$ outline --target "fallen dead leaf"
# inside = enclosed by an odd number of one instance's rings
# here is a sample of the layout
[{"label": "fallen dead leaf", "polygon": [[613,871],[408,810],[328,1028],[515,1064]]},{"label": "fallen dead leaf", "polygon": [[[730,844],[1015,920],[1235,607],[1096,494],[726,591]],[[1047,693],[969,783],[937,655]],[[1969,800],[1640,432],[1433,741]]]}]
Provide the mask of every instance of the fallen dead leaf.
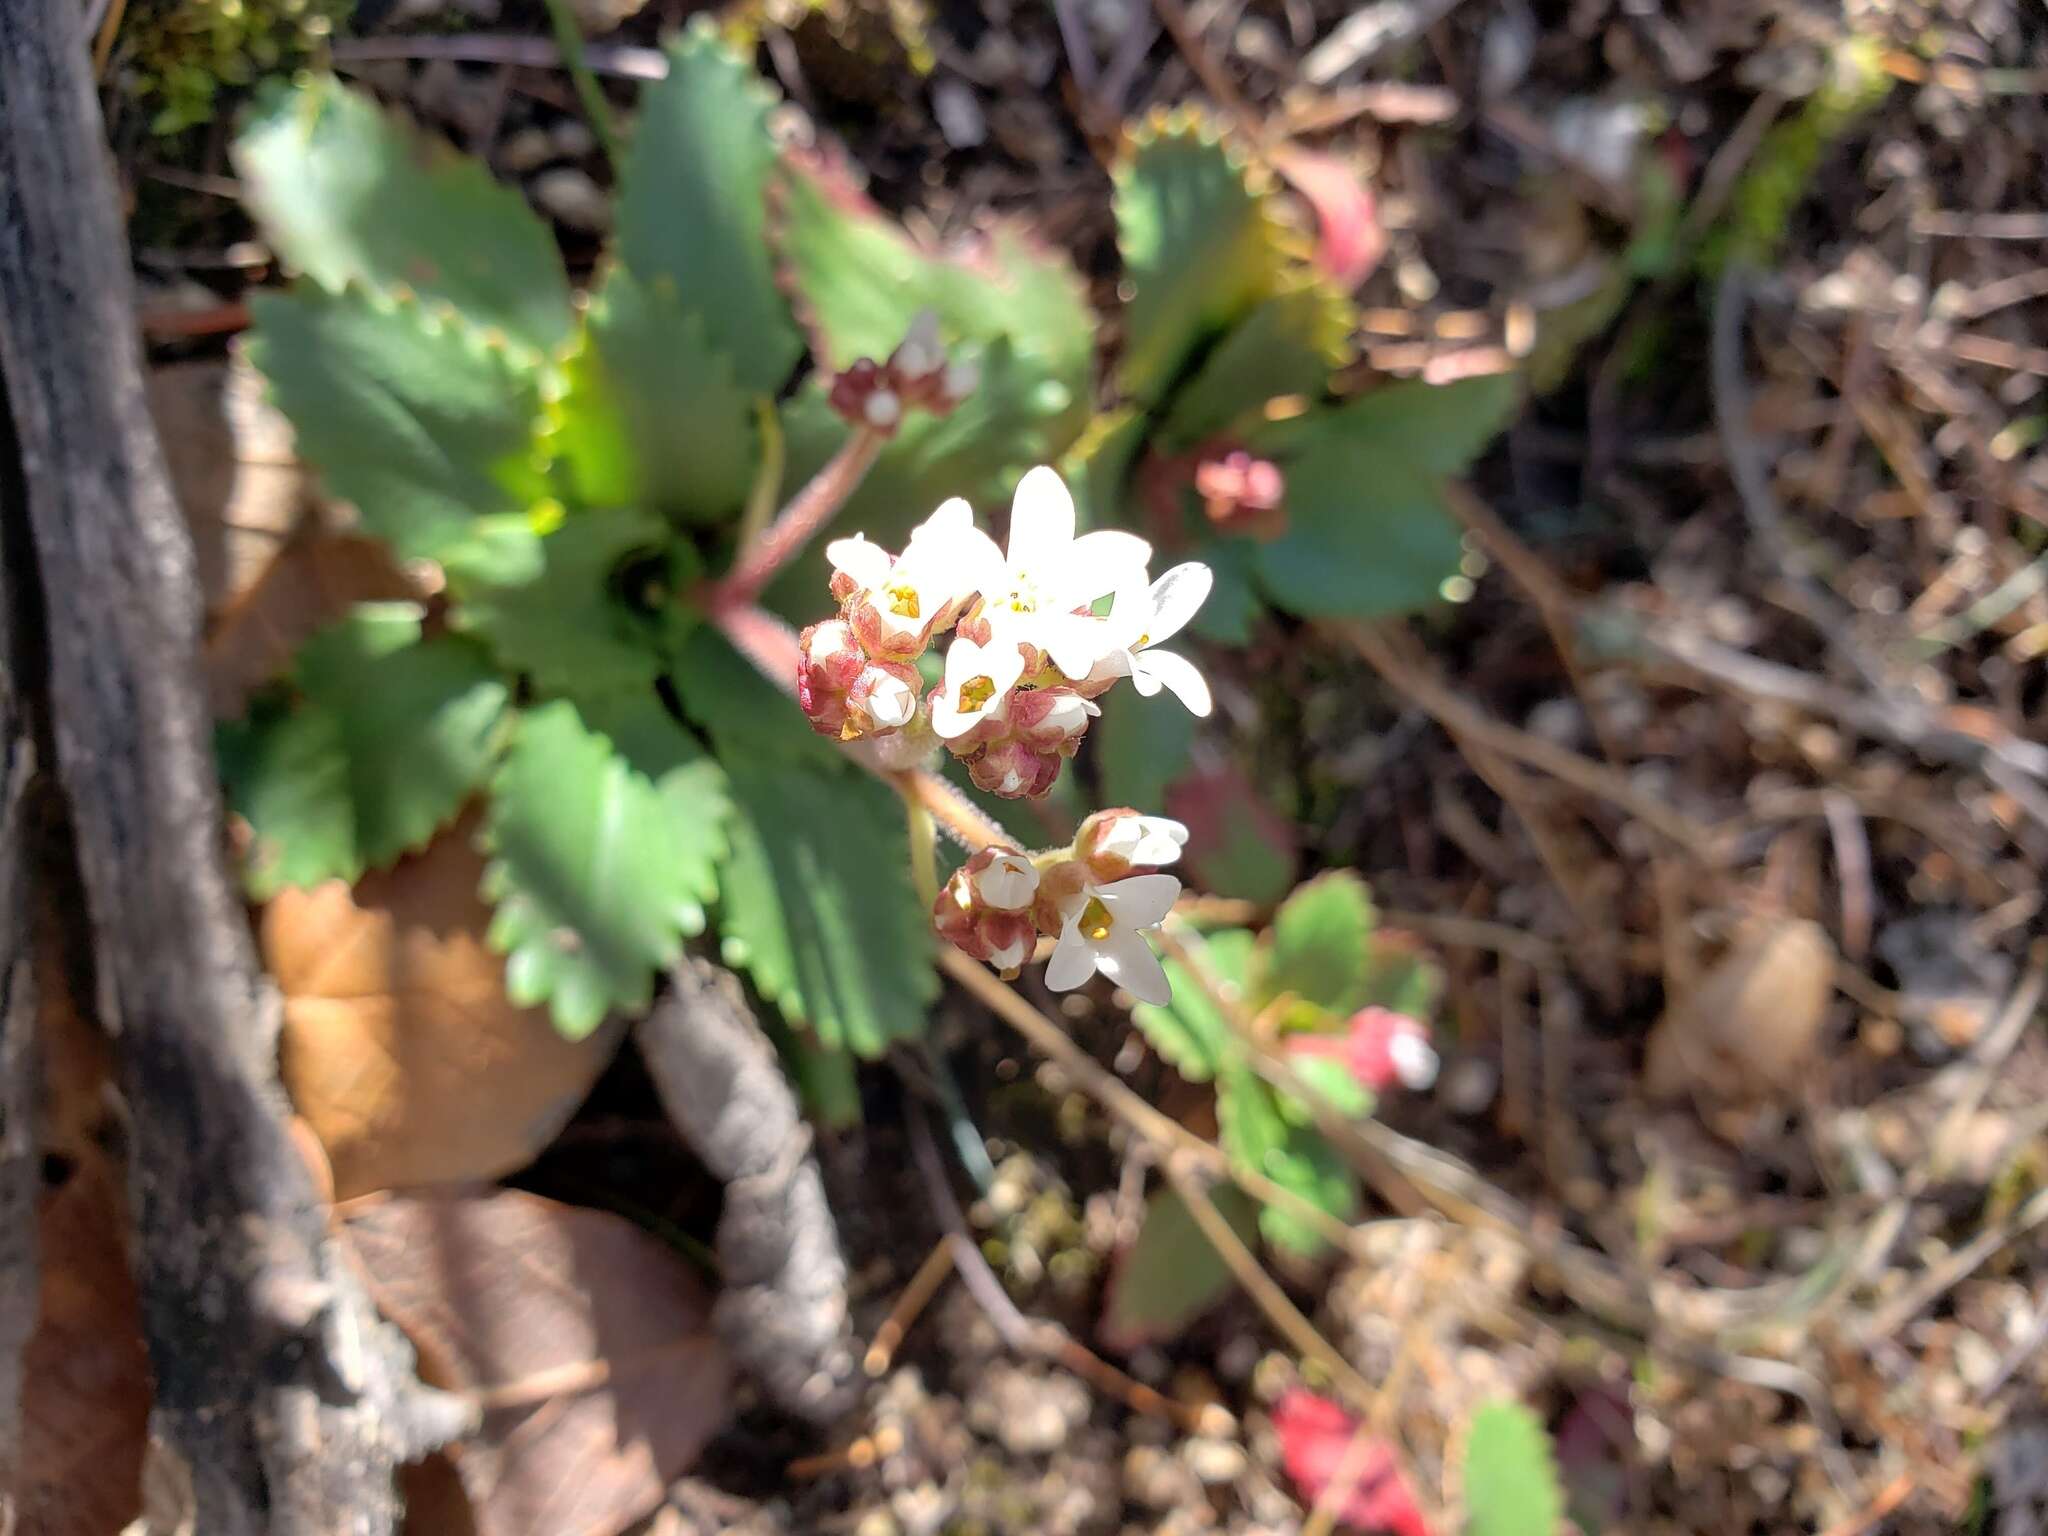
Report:
[{"label": "fallen dead leaf", "polygon": [[250,584],[234,593],[211,617],[202,655],[210,707],[217,720],[241,715],[252,691],[285,672],[302,642],[361,602],[413,598],[419,595],[379,543],[355,535],[307,530],[282,546]]},{"label": "fallen dead leaf", "polygon": [[1688,995],[1669,1007],[1652,1031],[1644,1061],[1645,1088],[1654,1097],[1696,1096],[1722,1102],[1797,1095],[1802,1077],[1814,1057],[1832,993],[1836,957],[1832,941],[1819,925],[1807,920],[1775,919],[1752,925]]},{"label": "fallen dead leaf", "polygon": [[545,1010],[516,1007],[505,994],[502,959],[484,943],[489,911],[476,893],[482,870],[467,817],[419,853],[350,886],[338,880],[280,893],[263,911],[258,932],[264,959],[285,998],[280,1070],[295,1106],[326,1150],[338,1200],[377,1190],[490,1179],[526,1164],[556,1136],[614,1055],[623,1026],[616,1021],[573,1043],[552,1028]]},{"label": "fallen dead leaf", "polygon": [[448,1450],[478,1536],[613,1536],[660,1505],[667,1485],[687,1469],[730,1413],[729,1366],[710,1328],[710,1297],[694,1272],[675,1253],[622,1218],[510,1190],[470,1190],[375,1199],[350,1212],[343,1228],[381,1309],[407,1332],[419,1352],[422,1377],[437,1386],[474,1394],[486,1409],[480,1433]]},{"label": "fallen dead leaf", "polygon": [[252,585],[299,525],[309,505],[309,483],[294,454],[291,426],[266,399],[261,375],[238,352],[231,360],[172,364],[151,369],[146,380],[147,400],[163,446],[174,491],[193,536],[207,609],[212,612]]},{"label": "fallen dead leaf", "polygon": [[19,1536],[110,1536],[131,1521],[141,1504],[141,1476],[153,1390],[140,1324],[140,1303],[125,1247],[126,1205],[110,1076],[112,1059],[105,1040],[80,1010],[54,941],[39,947],[37,1026],[45,1089],[42,1122],[44,1188],[36,1216],[40,1276],[37,1323],[24,1351],[23,1421],[17,1511]]}]

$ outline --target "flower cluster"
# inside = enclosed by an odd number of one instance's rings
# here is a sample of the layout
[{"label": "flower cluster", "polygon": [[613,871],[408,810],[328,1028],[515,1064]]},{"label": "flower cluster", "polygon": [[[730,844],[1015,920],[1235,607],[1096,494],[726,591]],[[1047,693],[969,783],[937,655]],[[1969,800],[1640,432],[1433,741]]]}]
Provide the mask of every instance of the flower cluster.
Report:
[{"label": "flower cluster", "polygon": [[1143,1002],[1165,1005],[1171,995],[1167,976],[1143,935],[1164,921],[1182,890],[1178,878],[1157,871],[1178,859],[1189,833],[1181,823],[1121,808],[1097,813],[1084,822],[1071,847],[1033,854],[994,845],[970,857],[942,890],[934,907],[934,926],[941,937],[1010,978],[1031,958],[1041,935],[1056,938],[1044,979],[1053,990],[1072,990],[1099,972]]},{"label": "flower cluster", "polygon": [[851,424],[892,435],[908,409],[922,409],[934,415],[947,415],[979,385],[979,366],[967,359],[949,360],[940,342],[937,314],[925,309],[917,315],[902,341],[883,364],[863,356],[834,377],[827,400],[833,410]]},{"label": "flower cluster", "polygon": [[[969,505],[956,497],[939,507],[895,556],[858,534],[828,546],[840,614],[803,632],[798,697],[815,730],[841,739],[873,741],[891,767],[916,763],[937,743],[965,762],[976,786],[1005,798],[1045,795],[1100,710],[1097,699],[1123,677],[1145,696],[1167,689],[1197,714],[1209,713],[1210,691],[1193,662],[1159,645],[1186,625],[1210,592],[1211,572],[1197,561],[1149,578],[1150,544],[1127,531],[1076,532],[1075,503],[1055,471],[1041,466],[1024,475],[1015,495],[1006,550],[975,526]],[[952,632],[937,687],[923,697],[917,662],[940,636]]]}]

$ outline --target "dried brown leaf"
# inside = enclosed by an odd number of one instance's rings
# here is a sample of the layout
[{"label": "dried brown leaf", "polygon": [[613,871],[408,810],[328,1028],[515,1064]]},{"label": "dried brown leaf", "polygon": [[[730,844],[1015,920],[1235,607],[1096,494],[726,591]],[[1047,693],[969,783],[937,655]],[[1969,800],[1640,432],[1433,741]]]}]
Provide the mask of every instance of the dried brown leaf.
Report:
[{"label": "dried brown leaf", "polygon": [[140,1323],[140,1302],[125,1248],[126,1208],[121,1164],[106,1148],[119,1143],[110,1105],[110,1052],[96,1028],[79,1010],[53,943],[39,953],[37,1028],[46,1091],[42,1119],[45,1187],[37,1212],[40,1287],[38,1319],[24,1351],[23,1424],[17,1509],[21,1536],[104,1536],[122,1529],[140,1508],[142,1468],[153,1389]]},{"label": "dried brown leaf", "polygon": [[709,1296],[693,1271],[671,1250],[619,1217],[514,1191],[478,1190],[387,1197],[350,1212],[344,1229],[381,1308],[409,1334],[419,1351],[422,1375],[434,1385],[475,1393],[486,1407],[481,1433],[449,1451],[480,1536],[611,1536],[651,1512],[729,1415],[729,1369],[709,1324]]},{"label": "dried brown leaf", "polygon": [[581,1041],[567,1041],[551,1026],[545,1010],[516,1007],[505,994],[502,959],[484,943],[489,911],[476,893],[483,867],[463,820],[419,853],[350,887],[340,881],[280,893],[263,911],[258,933],[265,960],[285,997],[280,1069],[295,1106],[326,1149],[337,1199],[376,1190],[489,1179],[528,1163],[560,1130],[613,1056],[623,1026],[611,1022]]},{"label": "dried brown leaf", "polygon": [[1836,956],[1832,942],[1819,924],[1802,920],[1769,920],[1752,925],[1688,995],[1676,1000],[1652,1031],[1645,1060],[1645,1089],[1656,1097],[1696,1096],[1721,1101],[1794,1096],[1814,1057],[1832,993]]}]

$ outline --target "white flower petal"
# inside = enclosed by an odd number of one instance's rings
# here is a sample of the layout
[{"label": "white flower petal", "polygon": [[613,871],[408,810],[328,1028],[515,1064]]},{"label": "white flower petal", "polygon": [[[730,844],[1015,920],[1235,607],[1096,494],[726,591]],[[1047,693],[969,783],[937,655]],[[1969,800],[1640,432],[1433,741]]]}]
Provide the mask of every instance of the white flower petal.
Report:
[{"label": "white flower petal", "polygon": [[1213,585],[1213,573],[1204,563],[1196,561],[1183,563],[1169,570],[1153,583],[1149,595],[1152,612],[1150,622],[1146,629],[1147,644],[1156,644],[1179,632],[1192,618],[1209,595]]},{"label": "white flower petal", "polygon": [[1106,977],[1142,1002],[1164,1007],[1171,999],[1171,987],[1161,964],[1143,937],[1135,930],[1118,927],[1096,948],[1095,965]]},{"label": "white flower petal", "polygon": [[1012,508],[1007,561],[1013,572],[1023,570],[1042,580],[1058,568],[1074,540],[1075,510],[1071,495],[1056,471],[1048,466],[1038,466],[1025,474],[1017,487]]},{"label": "white flower petal", "polygon": [[1400,1030],[1387,1041],[1387,1056],[1398,1078],[1406,1088],[1416,1091],[1426,1090],[1434,1084],[1439,1071],[1439,1059],[1433,1048],[1421,1037],[1407,1030]]},{"label": "white flower petal", "polygon": [[897,677],[884,673],[873,678],[866,699],[866,713],[879,729],[894,729],[907,724],[917,713],[919,694]]},{"label": "white flower petal", "polygon": [[1035,895],[1039,882],[1038,871],[1022,855],[998,855],[987,867],[970,878],[976,894],[987,906],[1004,911],[1018,911],[1029,905]]},{"label": "white flower petal", "polygon": [[880,546],[859,535],[834,541],[827,545],[827,558],[836,570],[845,574],[862,588],[870,589],[881,586],[888,579],[894,564],[892,557]]},{"label": "white flower petal", "polygon": [[1189,838],[1189,829],[1183,824],[1170,818],[1141,816],[1133,819],[1135,826],[1135,843],[1126,857],[1134,865],[1163,866],[1177,861]]},{"label": "white flower petal", "polygon": [[1181,892],[1181,882],[1174,876],[1160,872],[1128,877],[1096,888],[1093,893],[1111,914],[1114,930],[1136,930],[1158,926],[1171,911]]},{"label": "white flower petal", "polygon": [[1058,565],[1038,571],[1041,580],[1048,584],[1052,605],[1063,609],[1090,603],[1097,598],[1134,581],[1142,583],[1151,554],[1150,543],[1135,535],[1117,530],[1097,530],[1074,539],[1058,556]]},{"label": "white flower petal", "polygon": [[1120,650],[1111,625],[1101,619],[1070,613],[1039,614],[1030,628],[1035,634],[1035,642],[1043,648],[1063,674],[1071,680],[1089,677],[1099,662]]},{"label": "white flower petal", "polygon": [[1021,932],[1008,945],[992,949],[987,958],[987,964],[1000,971],[1007,971],[1022,964],[1029,956],[1033,946],[1029,937]]},{"label": "white flower petal", "polygon": [[1173,693],[1195,716],[1207,716],[1213,707],[1211,693],[1205,679],[1192,662],[1174,652],[1148,649],[1133,655],[1133,682],[1140,692],[1148,696],[1157,692],[1162,685]]},{"label": "white flower petal", "polygon": [[1056,991],[1070,991],[1086,983],[1093,976],[1096,966],[1095,950],[1079,932],[1079,916],[1078,912],[1067,919],[1047,965],[1044,978],[1047,988]]}]

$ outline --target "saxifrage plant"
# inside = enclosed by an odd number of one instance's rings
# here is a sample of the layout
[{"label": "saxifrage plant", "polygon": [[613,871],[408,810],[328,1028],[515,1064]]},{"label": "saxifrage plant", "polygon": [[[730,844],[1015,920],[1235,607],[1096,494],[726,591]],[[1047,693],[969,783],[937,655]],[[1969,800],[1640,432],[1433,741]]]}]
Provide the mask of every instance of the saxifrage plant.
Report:
[{"label": "saxifrage plant", "polygon": [[[907,846],[889,784],[947,746],[993,794],[1042,794],[1118,677],[1208,707],[1199,674],[1154,644],[1201,603],[1207,574],[1192,564],[1151,583],[1146,541],[1122,532],[1074,536],[1074,509],[1052,470],[1022,471],[1065,450],[1086,421],[1093,328],[1071,268],[1005,225],[949,255],[920,250],[817,156],[780,155],[768,134],[769,93],[701,26],[672,50],[669,79],[647,92],[621,177],[615,250],[586,295],[574,295],[547,230],[481,167],[419,140],[328,78],[265,99],[237,146],[252,211],[301,280],[255,302],[252,354],[324,481],[415,576],[420,602],[362,605],[303,646],[287,678],[220,734],[228,801],[249,826],[245,875],[252,895],[364,872],[422,846],[477,800],[492,926],[515,1000],[545,1004],[570,1035],[649,1002],[656,976],[707,923],[762,995],[827,1047],[871,1054],[918,1032],[935,989],[926,908],[949,939],[1007,969],[1030,957],[1018,927],[1054,938],[1053,983],[1072,986],[1099,970],[1161,1002],[1165,977],[1141,937],[1177,896],[1175,826],[1126,811],[1091,821],[1075,848],[1027,857],[959,810],[977,859],[940,893],[927,847]],[[802,645],[760,602],[815,620],[828,582],[806,547],[840,513],[867,534],[831,546],[839,618],[812,625]],[[974,529],[968,503],[1003,494],[1023,475],[1006,552]],[[958,626],[945,672],[929,695],[914,665],[932,641]],[[783,464],[803,487],[770,523]]]}]

